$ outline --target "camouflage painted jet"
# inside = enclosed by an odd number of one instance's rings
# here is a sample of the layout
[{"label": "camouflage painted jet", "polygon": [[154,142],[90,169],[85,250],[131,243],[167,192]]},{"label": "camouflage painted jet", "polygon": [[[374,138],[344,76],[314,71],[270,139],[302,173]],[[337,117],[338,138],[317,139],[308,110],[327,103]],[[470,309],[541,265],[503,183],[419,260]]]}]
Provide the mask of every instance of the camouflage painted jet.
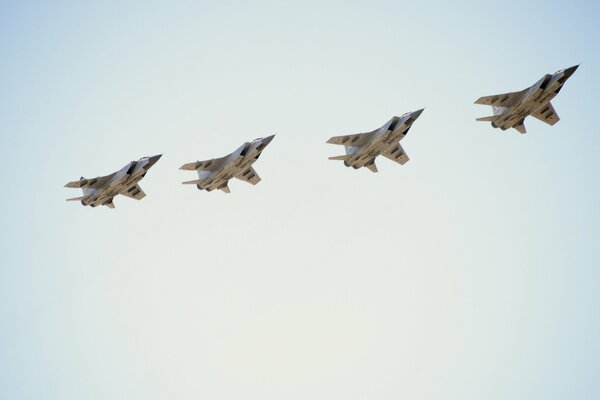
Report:
[{"label": "camouflage painted jet", "polygon": [[551,75],[547,74],[532,86],[521,91],[482,97],[475,101],[475,104],[491,105],[495,115],[487,117],[477,118],[477,121],[489,121],[494,128],[499,128],[503,130],[514,128],[522,134],[526,133],[526,129],[524,123],[525,118],[530,115],[552,126],[558,122],[559,118],[550,101],[559,93],[567,79],[576,71],[578,65],[559,71]]},{"label": "camouflage painted jet", "polygon": [[255,185],[262,180],[251,165],[259,158],[264,149],[273,139],[274,135],[263,138],[258,138],[250,142],[245,143],[232,153],[221,158],[184,164],[180,170],[197,171],[199,179],[190,181],[183,182],[183,184],[195,184],[199,190],[211,191],[215,189],[219,189],[227,193],[231,193],[227,182],[232,178],[236,178]]},{"label": "camouflage painted jet", "polygon": [[149,169],[160,159],[162,155],[156,155],[151,157],[144,157],[136,161],[132,161],[120,170],[110,175],[90,179],[80,178],[80,180],[67,183],[64,187],[73,188],[81,188],[83,192],[83,196],[69,199],[66,201],[81,201],[82,206],[88,206],[95,207],[100,205],[114,208],[113,198],[120,194],[140,201],[145,195],[138,183],[146,174]]},{"label": "camouflage painted jet", "polygon": [[344,145],[346,153],[345,155],[329,157],[330,160],[343,160],[346,167],[352,167],[355,169],[365,167],[374,172],[378,171],[374,160],[381,154],[385,157],[402,165],[406,163],[409,159],[399,142],[403,139],[413,124],[423,111],[422,109],[416,111],[406,113],[399,117],[395,116],[381,127],[371,132],[358,134],[332,137],[326,142],[331,144]]}]

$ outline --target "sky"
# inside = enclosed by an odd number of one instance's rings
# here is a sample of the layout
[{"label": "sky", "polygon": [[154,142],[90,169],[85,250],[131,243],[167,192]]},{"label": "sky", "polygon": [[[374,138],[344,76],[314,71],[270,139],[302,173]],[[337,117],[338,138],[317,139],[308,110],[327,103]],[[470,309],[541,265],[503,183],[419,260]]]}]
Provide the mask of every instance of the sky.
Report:
[{"label": "sky", "polygon": [[[596,93],[600,90],[599,5],[588,1],[488,1],[288,2],[9,1],[0,3],[0,148],[2,152],[0,218],[0,398],[13,399],[415,399],[597,399],[600,395],[600,271],[600,192],[598,181],[600,142]],[[472,103],[481,96],[525,89],[547,73],[582,64],[552,103],[562,120],[552,127],[528,117],[526,135],[494,129],[475,118],[492,114],[489,108]],[[330,136],[372,131],[392,117],[426,107],[402,143],[411,160],[402,167],[386,159],[378,160],[379,173],[348,168],[326,157],[342,154],[342,147],[325,144]],[[251,139],[277,134],[254,167],[263,180],[256,186],[233,180],[230,193],[200,191],[180,183],[195,177],[177,168],[184,163],[224,156]],[[142,201],[115,197],[116,209],[92,208],[64,200],[81,192],[62,187],[69,181],[112,173],[131,161],[154,154],[164,154],[140,184],[147,195]]]}]

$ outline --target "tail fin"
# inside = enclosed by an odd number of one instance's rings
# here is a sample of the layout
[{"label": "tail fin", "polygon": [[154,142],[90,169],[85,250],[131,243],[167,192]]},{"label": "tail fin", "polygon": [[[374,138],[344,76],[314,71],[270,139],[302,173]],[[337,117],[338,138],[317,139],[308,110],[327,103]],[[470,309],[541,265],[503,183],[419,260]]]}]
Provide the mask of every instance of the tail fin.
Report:
[{"label": "tail fin", "polygon": [[101,205],[106,206],[109,208],[114,209],[115,207],[114,203],[113,202],[113,198],[111,198],[105,202]]},{"label": "tail fin", "polygon": [[524,121],[522,120],[517,124],[512,127],[521,133],[521,134],[525,134],[526,133],[526,129],[524,125]]},{"label": "tail fin", "polygon": [[370,170],[375,173],[379,171],[378,170],[374,160],[372,162],[364,166]]},{"label": "tail fin", "polygon": [[228,186],[228,182],[225,183],[225,184],[220,187],[219,186],[219,190],[221,190],[226,193],[230,193],[230,190]]}]

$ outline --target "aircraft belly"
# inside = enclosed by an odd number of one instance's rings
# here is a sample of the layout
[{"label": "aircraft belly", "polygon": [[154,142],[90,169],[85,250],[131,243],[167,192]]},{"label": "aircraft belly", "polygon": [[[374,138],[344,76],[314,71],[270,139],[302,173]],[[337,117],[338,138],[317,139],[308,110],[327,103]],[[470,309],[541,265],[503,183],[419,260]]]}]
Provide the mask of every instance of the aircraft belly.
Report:
[{"label": "aircraft belly", "polygon": [[225,169],[219,174],[215,177],[215,181],[219,181],[222,183],[229,180],[238,173],[242,170],[242,169],[236,166],[232,166]]},{"label": "aircraft belly", "polygon": [[501,118],[497,123],[498,126],[501,127],[509,128],[521,121],[531,113],[528,109],[524,108],[520,108],[508,113],[505,117]]},{"label": "aircraft belly", "polygon": [[212,180],[208,185],[204,186],[203,185],[203,189],[209,190],[214,190],[220,188],[222,185],[227,183],[230,178],[228,178],[225,176]]},{"label": "aircraft belly", "polygon": [[378,156],[380,155],[385,144],[386,143],[380,142],[372,143],[367,146],[357,153],[355,153],[350,157],[346,160],[347,164],[355,168],[360,168],[365,166]]},{"label": "aircraft belly", "polygon": [[256,155],[255,152],[251,153],[239,158],[233,165],[233,170],[232,175],[235,175],[241,172],[251,166],[256,159]]},{"label": "aircraft belly", "polygon": [[354,155],[346,160],[347,166],[352,167],[358,168],[359,164],[360,158],[359,156]]},{"label": "aircraft belly", "polygon": [[104,197],[99,197],[89,201],[87,201],[88,206],[89,205],[98,206],[102,205],[105,201],[109,199],[111,197],[107,197],[103,196]]}]

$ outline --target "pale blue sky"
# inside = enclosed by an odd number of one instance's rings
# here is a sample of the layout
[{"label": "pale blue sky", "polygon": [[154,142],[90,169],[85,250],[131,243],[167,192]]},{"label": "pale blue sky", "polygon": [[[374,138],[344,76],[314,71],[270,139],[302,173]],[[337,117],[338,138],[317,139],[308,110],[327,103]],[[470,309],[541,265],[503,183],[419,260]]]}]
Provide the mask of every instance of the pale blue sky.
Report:
[{"label": "pale blue sky", "polygon": [[[595,399],[600,396],[599,227],[600,220],[598,94],[600,87],[598,6],[587,1],[423,2],[218,2],[106,2],[95,4],[80,2],[3,2],[0,7],[0,146],[3,151],[0,247],[0,398],[13,399],[509,399]],[[471,104],[480,96],[524,89],[546,74],[579,63],[583,64],[553,103],[562,120],[554,128],[528,118],[526,135],[496,130],[474,118],[491,114],[489,108]],[[380,172],[354,171],[326,158],[342,151],[324,142],[331,136],[373,130],[394,115],[427,107],[402,144],[412,161],[401,167],[385,159],[378,162]],[[255,166],[263,180],[257,187],[232,181],[230,194],[201,192],[179,183],[193,176],[176,168],[186,162],[226,155],[248,139],[278,134]],[[62,187],[67,181],[111,173],[131,160],[159,153],[165,154],[141,184],[148,196],[140,202],[118,197],[115,210],[86,208],[63,201],[80,193]]]}]

